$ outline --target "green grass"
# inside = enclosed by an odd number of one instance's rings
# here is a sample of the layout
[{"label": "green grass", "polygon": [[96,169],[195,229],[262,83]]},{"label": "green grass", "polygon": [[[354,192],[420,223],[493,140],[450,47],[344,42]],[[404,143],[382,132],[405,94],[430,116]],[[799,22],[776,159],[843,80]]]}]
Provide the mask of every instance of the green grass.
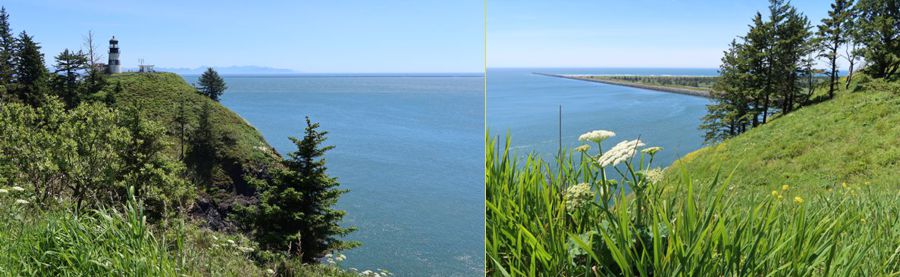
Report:
[{"label": "green grass", "polygon": [[255,128],[237,114],[217,102],[197,93],[194,88],[181,77],[173,73],[123,73],[113,75],[109,78],[108,83],[107,93],[113,92],[116,84],[121,83],[123,91],[115,96],[117,106],[137,105],[154,120],[168,127],[168,140],[171,146],[167,152],[177,159],[180,146],[180,128],[175,122],[179,114],[182,101],[184,102],[185,115],[188,123],[188,132],[197,126],[198,116],[202,107],[209,103],[212,108],[210,117],[213,125],[222,136],[233,142],[233,146],[222,149],[220,155],[225,160],[236,161],[246,167],[244,171],[251,171],[261,165],[270,165],[280,160],[279,156]]},{"label": "green grass", "polygon": [[734,178],[735,187],[742,193],[765,194],[786,184],[800,192],[813,195],[840,188],[845,184],[854,187],[870,187],[874,190],[893,192],[900,190],[900,88],[900,84],[871,80],[851,87],[851,91],[840,91],[834,99],[800,109],[724,142],[703,148],[680,159],[673,168],[686,167],[696,179],[708,180],[714,176],[716,167],[736,167],[738,173]]},{"label": "green grass", "polygon": [[[101,209],[77,215],[64,208],[48,211],[29,204],[16,203],[17,199],[28,193],[8,189],[0,194],[0,254],[0,275],[40,276],[270,276],[269,270],[285,273],[286,266],[280,263],[258,264],[251,259],[253,243],[239,235],[230,235],[199,228],[189,222],[178,221],[156,226],[147,223],[139,204],[132,202],[118,208]],[[294,263],[289,265],[291,274],[281,276],[359,276],[355,272],[347,271],[328,265],[305,265]]]},{"label": "green grass", "polygon": [[[647,155],[639,153],[623,166],[602,168],[595,162],[600,152],[566,154],[562,160],[547,163],[533,156],[520,160],[495,141],[486,141],[486,254],[488,275],[499,276],[900,276],[900,169],[898,165],[900,134],[900,86],[877,80],[862,82],[833,100],[810,106],[732,139],[690,154],[665,171],[661,181],[636,172],[650,167]],[[636,192],[629,195],[622,193],[624,184]],[[591,189],[586,193],[578,188],[582,182]]]}]

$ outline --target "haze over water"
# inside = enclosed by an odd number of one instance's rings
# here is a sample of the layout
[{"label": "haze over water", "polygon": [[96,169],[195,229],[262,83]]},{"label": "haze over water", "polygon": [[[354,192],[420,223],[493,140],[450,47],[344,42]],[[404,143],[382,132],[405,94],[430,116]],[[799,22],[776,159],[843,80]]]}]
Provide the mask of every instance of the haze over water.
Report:
[{"label": "haze over water", "polygon": [[[297,150],[287,136],[303,137],[306,114],[321,125],[320,130],[328,131],[326,144],[337,146],[326,155],[329,174],[338,177],[341,187],[352,190],[341,198],[337,207],[348,211],[343,224],[360,228],[347,239],[362,241],[363,246],[345,253],[349,258],[341,265],[346,268],[371,269],[384,268],[400,276],[483,276],[484,191],[483,186],[483,80],[480,74],[454,74],[450,77],[434,77],[441,74],[417,74],[413,75],[359,75],[224,76],[229,88],[222,97],[222,103],[236,112],[259,130],[282,155]],[[198,76],[184,76],[188,82],[195,83]]]},{"label": "haze over water", "polygon": [[559,107],[562,106],[562,148],[571,149],[582,144],[576,138],[584,132],[599,129],[609,130],[618,134],[603,144],[606,149],[623,140],[639,138],[649,146],[661,146],[665,149],[657,155],[654,166],[667,166],[679,157],[700,148],[703,142],[703,133],[698,127],[710,101],[705,98],[620,86],[537,75],[532,73],[619,75],[670,75],[717,76],[717,69],[615,68],[519,68],[515,69],[489,68],[487,74],[487,124],[492,136],[502,138],[509,132],[512,139],[511,150],[522,156],[533,151],[549,162],[556,156],[559,145]]}]

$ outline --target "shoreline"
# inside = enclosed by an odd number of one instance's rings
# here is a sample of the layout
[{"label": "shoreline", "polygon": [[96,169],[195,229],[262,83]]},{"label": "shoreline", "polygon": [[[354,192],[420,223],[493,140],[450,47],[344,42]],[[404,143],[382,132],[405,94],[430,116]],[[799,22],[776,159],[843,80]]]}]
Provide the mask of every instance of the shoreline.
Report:
[{"label": "shoreline", "polygon": [[630,87],[665,92],[701,97],[708,98],[712,98],[710,92],[706,91],[681,88],[670,87],[650,85],[628,82],[594,79],[589,78],[589,75],[569,75],[533,72],[533,74],[551,77],[562,78],[583,81]]}]

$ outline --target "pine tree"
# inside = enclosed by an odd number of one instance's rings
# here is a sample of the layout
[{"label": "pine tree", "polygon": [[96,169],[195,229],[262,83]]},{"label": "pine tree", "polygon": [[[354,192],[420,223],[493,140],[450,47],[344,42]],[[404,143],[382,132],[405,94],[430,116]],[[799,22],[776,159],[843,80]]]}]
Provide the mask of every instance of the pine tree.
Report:
[{"label": "pine tree", "polygon": [[853,77],[856,63],[858,62],[862,54],[860,43],[865,39],[861,35],[858,21],[859,15],[859,9],[854,5],[848,12],[846,21],[844,27],[847,40],[844,55],[849,65],[847,79],[846,77],[845,89],[849,89],[849,87]]},{"label": "pine tree", "polygon": [[56,62],[55,66],[56,70],[53,84],[54,90],[58,93],[69,109],[73,108],[79,104],[83,97],[80,90],[82,75],[82,71],[88,69],[88,58],[80,51],[76,52],[66,49],[55,57]]},{"label": "pine tree", "polygon": [[852,0],[836,0],[831,5],[831,9],[828,13],[828,17],[822,19],[822,24],[818,26],[818,36],[821,42],[822,51],[820,55],[826,59],[830,67],[829,98],[833,98],[838,75],[838,66],[839,50],[841,46],[847,43],[847,34],[846,23],[850,17],[850,13]]},{"label": "pine tree", "polygon": [[867,65],[863,70],[872,77],[879,78],[894,78],[900,68],[900,0],[859,0],[856,5],[858,16],[856,22],[863,47],[862,53]]},{"label": "pine tree", "polygon": [[345,241],[338,239],[355,230],[354,228],[343,228],[339,224],[346,212],[332,208],[342,194],[349,190],[338,189],[339,184],[335,178],[328,175],[324,154],[334,146],[322,146],[326,138],[327,132],[317,130],[320,124],[312,123],[308,117],[304,139],[289,138],[297,147],[297,151],[290,153],[289,158],[283,161],[284,168],[274,170],[272,179],[261,188],[258,205],[250,210],[250,217],[255,227],[255,236],[262,246],[270,250],[288,250],[291,255],[300,256],[304,263],[314,263],[327,253],[356,247],[358,242]]},{"label": "pine tree", "polygon": [[123,143],[119,155],[122,160],[122,166],[118,175],[121,185],[117,188],[120,200],[124,201],[128,187],[133,187],[135,196],[146,201],[145,204],[152,218],[156,219],[166,215],[177,203],[182,203],[190,195],[187,182],[179,176],[183,168],[162,153],[168,147],[164,140],[165,134],[165,128],[156,122],[148,119],[140,107],[144,105],[126,107],[122,115],[121,125],[128,130],[129,136],[127,142]]},{"label": "pine tree", "polygon": [[207,102],[202,108],[198,117],[198,125],[190,137],[190,146],[186,155],[186,164],[194,171],[199,182],[207,186],[212,185],[213,170],[217,162],[216,148],[217,136],[211,121],[211,105]]},{"label": "pine tree", "polygon": [[198,92],[203,95],[207,96],[215,101],[219,101],[220,97],[227,88],[226,84],[224,81],[214,69],[208,68],[201,76],[199,79],[199,87],[197,87]]},{"label": "pine tree", "polygon": [[39,106],[46,100],[49,89],[48,86],[48,72],[44,62],[43,54],[40,51],[40,47],[24,30],[20,35],[17,43],[15,60],[16,70],[16,82],[15,93],[19,100],[33,106]]},{"label": "pine tree", "polygon": [[[13,78],[15,70],[15,66],[14,59],[15,55],[16,41],[9,24],[9,16],[4,7],[0,7],[0,85],[10,90],[10,86],[13,82]],[[4,98],[1,94],[0,98]]]}]

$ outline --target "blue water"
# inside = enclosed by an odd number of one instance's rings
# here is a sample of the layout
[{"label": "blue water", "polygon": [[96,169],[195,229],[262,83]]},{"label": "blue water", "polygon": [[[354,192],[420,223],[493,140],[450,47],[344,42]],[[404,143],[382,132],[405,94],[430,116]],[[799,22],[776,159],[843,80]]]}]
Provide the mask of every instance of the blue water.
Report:
[{"label": "blue water", "polygon": [[667,166],[680,156],[700,148],[703,142],[703,131],[697,130],[709,100],[705,98],[620,86],[537,75],[532,72],[564,74],[686,75],[697,76],[717,76],[717,69],[583,68],[532,68],[528,69],[487,69],[487,123],[492,136],[503,138],[508,132],[512,139],[512,150],[521,155],[534,152],[546,160],[552,160],[557,154],[559,146],[559,107],[562,106],[562,144],[564,148],[571,149],[581,144],[576,137],[589,130],[602,129],[614,131],[618,135],[603,144],[606,149],[623,140],[639,138],[649,146],[661,146],[665,149],[657,155],[654,165]]},{"label": "blue water", "polygon": [[[291,136],[302,137],[305,124],[304,117],[308,115],[329,133],[327,143],[337,147],[326,155],[329,174],[337,177],[342,187],[352,190],[341,198],[337,207],[348,211],[343,224],[360,228],[347,239],[362,241],[363,246],[345,253],[349,259],[341,265],[346,268],[371,269],[384,268],[400,276],[483,276],[483,232],[484,228],[483,167],[483,80],[481,76],[463,75],[440,77],[430,74],[408,75],[374,75],[224,76],[229,88],[220,101],[255,126],[280,153],[294,151],[295,147],[286,137]],[[188,82],[196,82],[197,76],[185,76]]]}]

